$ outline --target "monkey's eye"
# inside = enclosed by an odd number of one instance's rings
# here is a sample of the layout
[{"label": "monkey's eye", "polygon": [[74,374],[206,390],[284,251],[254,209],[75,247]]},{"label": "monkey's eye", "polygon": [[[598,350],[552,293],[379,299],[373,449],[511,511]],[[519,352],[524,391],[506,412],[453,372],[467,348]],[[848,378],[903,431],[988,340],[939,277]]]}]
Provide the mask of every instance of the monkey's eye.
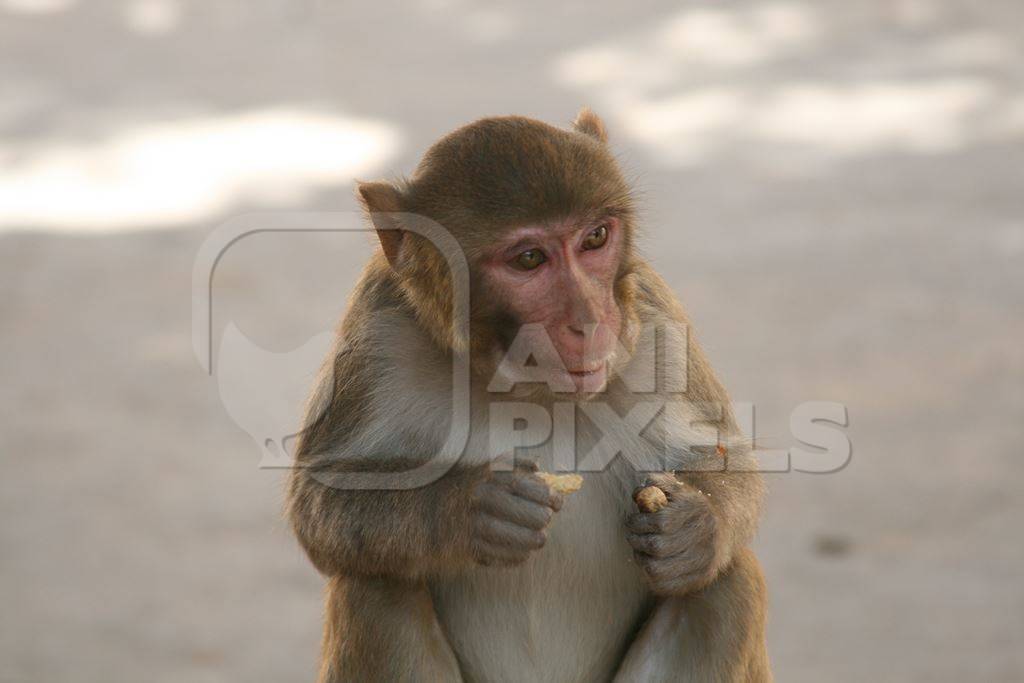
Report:
[{"label": "monkey's eye", "polygon": [[547,259],[542,251],[535,249],[530,249],[519,254],[516,258],[514,263],[522,270],[532,270],[544,263]]},{"label": "monkey's eye", "polygon": [[608,229],[606,225],[601,225],[591,231],[583,241],[583,250],[592,250],[600,248],[607,242],[608,236]]}]

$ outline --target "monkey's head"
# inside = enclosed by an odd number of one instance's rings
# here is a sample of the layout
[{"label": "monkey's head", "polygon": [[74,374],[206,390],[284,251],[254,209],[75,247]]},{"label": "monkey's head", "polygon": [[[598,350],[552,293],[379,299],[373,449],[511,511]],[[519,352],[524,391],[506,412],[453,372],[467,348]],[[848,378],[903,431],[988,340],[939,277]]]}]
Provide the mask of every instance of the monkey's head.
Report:
[{"label": "monkey's head", "polygon": [[[604,389],[616,361],[617,340],[627,349],[632,326],[633,205],[630,190],[607,145],[603,122],[585,108],[568,131],[522,117],[486,118],[449,133],[429,149],[410,179],[397,183],[377,182],[359,184],[358,193],[378,232],[385,256],[421,322],[444,347],[469,349],[476,373],[497,378],[492,386],[525,383],[582,396]],[[441,226],[460,244],[470,266],[471,339],[459,339],[451,324],[452,290],[447,262],[430,241],[409,229],[407,223],[422,218]]]}]

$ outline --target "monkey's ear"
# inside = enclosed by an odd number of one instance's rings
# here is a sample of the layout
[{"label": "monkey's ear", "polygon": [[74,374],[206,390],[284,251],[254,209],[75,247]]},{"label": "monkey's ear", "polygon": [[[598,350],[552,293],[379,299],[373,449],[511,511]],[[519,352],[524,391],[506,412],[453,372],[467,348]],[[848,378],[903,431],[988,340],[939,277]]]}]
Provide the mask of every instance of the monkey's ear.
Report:
[{"label": "monkey's ear", "polygon": [[588,107],[583,107],[578,114],[572,125],[576,131],[583,133],[603,143],[607,143],[607,133],[603,121]]},{"label": "monkey's ear", "polygon": [[406,232],[401,229],[395,214],[401,211],[401,196],[399,190],[389,183],[381,181],[363,182],[357,184],[357,192],[364,209],[375,228],[386,258],[392,267],[397,269]]}]

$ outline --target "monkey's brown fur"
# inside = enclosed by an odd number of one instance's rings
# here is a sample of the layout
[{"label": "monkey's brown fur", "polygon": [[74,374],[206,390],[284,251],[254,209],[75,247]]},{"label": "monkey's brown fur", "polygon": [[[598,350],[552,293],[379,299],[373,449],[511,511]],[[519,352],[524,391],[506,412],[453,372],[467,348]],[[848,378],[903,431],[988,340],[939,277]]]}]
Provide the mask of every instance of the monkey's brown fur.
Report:
[{"label": "monkey's brown fur", "polygon": [[[435,483],[409,490],[361,491],[330,487],[331,476],[353,470],[400,471],[422,464],[434,454],[451,425],[450,388],[452,348],[472,351],[475,393],[493,367],[485,351],[502,341],[503,327],[514,324],[501,308],[501,292],[490,292],[475,265],[494,234],[513,226],[557,218],[612,214],[626,227],[622,258],[614,285],[615,297],[629,324],[665,320],[688,327],[686,315],[665,282],[632,250],[634,213],[631,193],[607,148],[604,124],[585,109],[569,132],[521,117],[486,118],[449,134],[429,150],[409,181],[361,183],[359,195],[380,233],[383,250],[373,257],[357,286],[310,405],[289,489],[289,513],[297,536],[316,568],[329,577],[320,681],[576,680],[667,681],[770,681],[764,638],[766,593],[757,560],[747,548],[759,514],[762,489],[759,475],[735,470],[752,462],[729,409],[728,397],[691,334],[686,338],[686,392],[670,396],[685,403],[685,410],[717,425],[728,444],[728,472],[715,448],[694,451],[686,473],[652,476],[669,494],[669,506],[655,515],[636,517],[630,492],[646,478],[615,463],[604,472],[585,473],[586,484],[565,503],[552,498],[537,546],[526,563],[504,569],[482,566],[472,538],[475,492],[492,477],[486,458],[471,450],[486,443],[486,415],[473,412],[467,458]],[[402,215],[421,216],[442,224],[458,240],[470,264],[473,288],[471,339],[459,339],[452,323],[453,288],[445,260],[428,241],[402,229]],[[689,543],[698,536],[715,539],[702,558],[662,559],[666,543]],[[638,400],[614,378],[605,399],[622,415]],[[709,569],[680,582],[680,561]],[[653,429],[671,432],[674,418],[665,415]],[[583,429],[580,440],[590,444],[601,435]]]}]

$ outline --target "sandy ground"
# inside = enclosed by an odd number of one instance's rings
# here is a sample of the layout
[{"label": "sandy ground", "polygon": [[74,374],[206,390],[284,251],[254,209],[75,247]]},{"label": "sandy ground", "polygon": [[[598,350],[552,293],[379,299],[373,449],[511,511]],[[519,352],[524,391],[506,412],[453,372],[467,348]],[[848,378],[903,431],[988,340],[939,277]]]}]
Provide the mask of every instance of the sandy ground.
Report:
[{"label": "sandy ground", "polygon": [[[789,447],[788,414],[804,400],[839,400],[849,408],[853,460],[839,474],[775,474],[758,542],[771,592],[769,644],[778,681],[1016,681],[1024,679],[1024,564],[1021,444],[1024,391],[1024,15],[1020,2],[737,3],[683,6],[652,0],[618,8],[575,2],[558,11],[543,3],[510,7],[467,3],[373,4],[352,13],[324,3],[35,2],[0,1],[0,668],[0,681],[310,681],[319,640],[321,580],[301,555],[280,516],[282,474],[258,467],[261,451],[234,421],[192,351],[191,271],[202,242],[218,223],[246,211],[301,209],[353,211],[350,176],[303,184],[300,193],[244,192],[177,220],[143,211],[126,223],[117,196],[105,210],[63,191],[27,201],[18,178],[65,188],[30,164],[112,145],[120,132],[141,126],[291,107],[381,122],[400,133],[394,153],[359,172],[366,176],[407,172],[429,141],[460,123],[485,114],[518,112],[564,123],[585,102],[606,116],[618,153],[643,190],[647,253],[677,289],[733,398],[756,403],[759,435],[768,446]],[[214,340],[230,321],[265,350],[288,352],[333,325],[368,246],[360,235],[257,236],[232,251],[218,272]]]}]

